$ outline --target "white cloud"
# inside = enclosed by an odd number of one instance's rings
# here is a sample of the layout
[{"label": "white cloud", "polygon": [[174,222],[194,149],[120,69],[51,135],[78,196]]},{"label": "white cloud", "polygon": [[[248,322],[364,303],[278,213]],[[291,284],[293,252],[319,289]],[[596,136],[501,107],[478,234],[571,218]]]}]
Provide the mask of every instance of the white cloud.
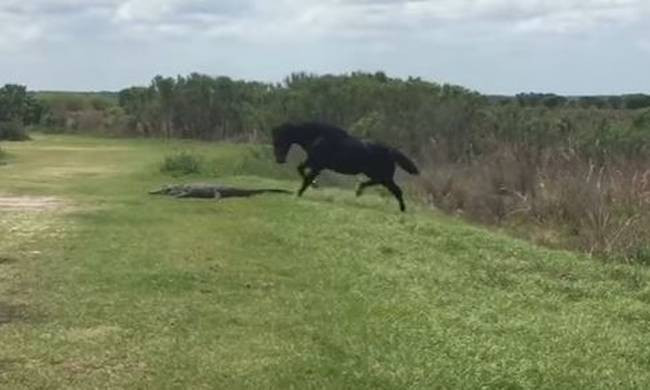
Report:
[{"label": "white cloud", "polygon": [[[257,74],[267,79],[296,70],[332,71],[364,68],[392,70],[402,74],[441,76],[461,83],[467,80],[480,87],[481,76],[490,69],[497,71],[517,66],[521,69],[545,62],[541,53],[551,58],[566,57],[561,69],[583,66],[584,58],[591,56],[594,67],[607,60],[605,53],[615,51],[627,61],[648,62],[648,58],[633,58],[650,51],[646,37],[650,35],[650,1],[644,0],[188,0],[0,0],[0,75],[27,72],[18,58],[26,57],[35,63],[60,63],[60,69],[67,69],[71,56],[80,59],[83,67],[104,66],[112,58],[129,59],[123,69],[138,69],[143,74],[161,71],[180,72],[221,65],[230,70],[246,69],[246,77]],[[98,53],[103,56],[105,63],[93,62]],[[165,53],[154,59],[149,53]],[[131,72],[122,78],[133,79]],[[528,74],[522,73],[520,80],[525,80]]]},{"label": "white cloud", "polygon": [[647,39],[642,39],[638,41],[638,47],[642,50],[647,52],[650,53],[650,39],[645,38]]},{"label": "white cloud", "polygon": [[0,27],[0,54],[3,51],[13,51],[18,50],[22,47],[32,42],[36,41],[43,36],[43,32],[40,26],[32,24],[33,25],[17,23],[15,20],[7,21],[5,17],[0,16],[0,23],[3,27]]},{"label": "white cloud", "polygon": [[5,13],[17,15],[28,15],[33,17],[48,16],[58,16],[65,17],[70,15],[79,14],[101,10],[108,10],[113,8],[119,4],[121,0],[91,0],[87,1],[83,0],[30,0],[29,2],[20,0],[4,0],[0,6],[0,13]]},{"label": "white cloud", "polygon": [[174,3],[178,3],[180,1],[144,1],[132,0],[124,2],[118,6],[115,12],[115,21],[120,22],[147,21],[157,21],[161,19],[172,11]]},{"label": "white cloud", "polygon": [[374,30],[385,28],[400,28],[405,30],[424,29],[432,30],[454,26],[464,26],[470,29],[476,24],[491,25],[498,29],[509,29],[516,31],[567,33],[589,30],[606,25],[622,25],[644,21],[650,14],[650,5],[644,0],[516,0],[445,0],[431,1],[423,0],[403,1],[397,0],[371,1],[367,0],[345,1],[329,0],[316,3],[306,2],[304,15],[315,27],[326,26],[340,30],[344,29],[359,30],[363,28]]},{"label": "white cloud", "polygon": [[40,38],[43,34],[41,26],[36,23],[30,23],[28,16],[0,9],[0,53],[3,51],[15,50],[23,46]]},{"label": "white cloud", "polygon": [[[364,39],[410,32],[433,33],[447,29],[472,31],[478,26],[490,26],[495,32],[508,31],[515,33],[548,33],[563,34],[588,31],[608,26],[618,26],[641,22],[650,16],[650,4],[643,0],[378,0],[91,0],[4,0],[0,8],[0,17],[10,15],[10,20],[0,19],[6,27],[0,26],[0,33],[10,30],[19,30],[27,22],[40,27],[31,29],[31,37],[40,29],[44,36],[53,29],[65,29],[60,22],[94,16],[97,24],[113,24],[115,29],[135,35],[160,34],[220,36],[236,36],[254,41],[267,40],[300,40],[327,36]],[[87,31],[91,38],[94,31]]]}]

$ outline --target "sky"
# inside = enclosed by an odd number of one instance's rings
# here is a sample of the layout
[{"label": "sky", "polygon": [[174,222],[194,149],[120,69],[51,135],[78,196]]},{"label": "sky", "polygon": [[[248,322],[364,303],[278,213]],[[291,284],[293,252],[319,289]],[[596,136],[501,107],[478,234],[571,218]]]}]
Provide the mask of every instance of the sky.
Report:
[{"label": "sky", "polygon": [[431,81],[456,84],[487,94],[512,94],[522,92],[550,92],[569,95],[650,92],[650,0],[212,0],[0,0],[0,83],[20,83],[32,90],[117,90],[134,85],[147,85],[155,75],[172,76],[194,72],[251,80],[279,81],[292,72],[304,71],[318,74],[381,70],[394,77],[416,76]]}]

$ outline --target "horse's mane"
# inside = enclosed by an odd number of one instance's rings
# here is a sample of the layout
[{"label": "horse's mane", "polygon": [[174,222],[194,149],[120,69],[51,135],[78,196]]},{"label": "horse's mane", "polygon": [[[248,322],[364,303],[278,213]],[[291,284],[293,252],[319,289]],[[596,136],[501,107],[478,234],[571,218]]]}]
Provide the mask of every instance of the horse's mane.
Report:
[{"label": "horse's mane", "polygon": [[298,131],[317,133],[319,136],[323,136],[335,138],[346,138],[350,136],[346,131],[339,127],[330,124],[319,122],[305,122],[296,124],[292,127]]}]

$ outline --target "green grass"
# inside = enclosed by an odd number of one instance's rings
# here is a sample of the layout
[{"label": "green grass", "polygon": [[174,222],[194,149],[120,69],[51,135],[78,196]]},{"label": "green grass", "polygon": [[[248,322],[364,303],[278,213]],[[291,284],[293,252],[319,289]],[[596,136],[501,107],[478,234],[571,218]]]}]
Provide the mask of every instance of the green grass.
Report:
[{"label": "green grass", "polygon": [[[218,201],[182,200],[148,196],[145,191],[165,182],[214,179],[229,184],[294,189],[298,184],[292,167],[279,167],[271,162],[268,147],[137,140],[111,140],[61,136],[37,136],[34,142],[1,145],[13,155],[11,163],[0,168],[0,196],[55,196],[65,207],[37,212],[0,209],[0,361],[0,389],[44,388],[261,389],[381,389],[576,389],[649,388],[650,382],[650,292],[648,268],[595,261],[567,252],[547,250],[416,207],[403,216],[392,199],[378,189],[356,199],[351,191],[326,188],[308,191],[304,198],[276,195]],[[174,179],[159,172],[162,159],[178,150],[189,150],[209,161],[211,173]]]},{"label": "green grass", "polygon": [[7,152],[0,148],[0,165],[4,165],[7,163],[6,161],[8,158]]}]

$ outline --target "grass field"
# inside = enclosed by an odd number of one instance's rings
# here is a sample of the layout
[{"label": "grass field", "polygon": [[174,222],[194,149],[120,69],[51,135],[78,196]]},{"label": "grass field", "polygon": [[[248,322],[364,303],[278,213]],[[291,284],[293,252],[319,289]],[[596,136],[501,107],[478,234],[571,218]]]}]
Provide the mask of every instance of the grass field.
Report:
[{"label": "grass field", "polygon": [[1,144],[9,154],[8,164],[0,166],[0,388],[5,389],[367,389],[650,389],[650,272],[644,267],[605,263],[566,252],[545,250],[416,206],[403,216],[392,199],[377,189],[357,199],[351,191],[328,188],[307,191],[305,198],[277,195],[219,201],[181,200],[149,196],[145,191],[165,182],[204,179],[209,177],[169,178],[158,171],[164,156],[181,149],[204,155],[211,169],[203,174],[228,184],[294,189],[298,184],[290,168],[276,168],[261,147],[138,140],[113,140],[57,136],[36,136],[34,142]]}]

